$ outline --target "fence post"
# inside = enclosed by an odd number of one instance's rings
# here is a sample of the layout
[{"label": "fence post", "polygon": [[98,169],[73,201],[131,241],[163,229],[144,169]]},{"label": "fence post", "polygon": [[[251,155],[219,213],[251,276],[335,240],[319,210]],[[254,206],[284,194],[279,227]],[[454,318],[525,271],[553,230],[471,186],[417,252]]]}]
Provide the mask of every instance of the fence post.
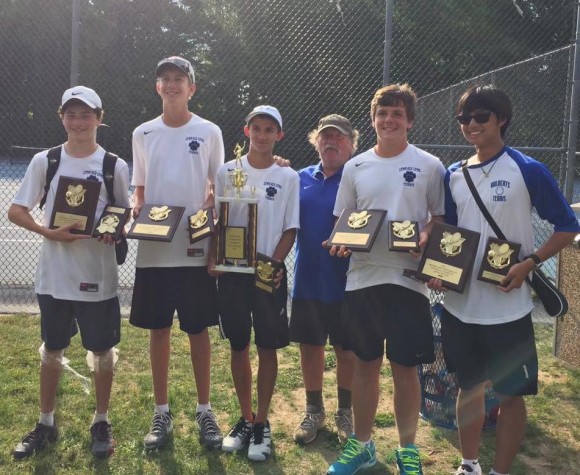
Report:
[{"label": "fence post", "polygon": [[71,67],[70,86],[73,87],[79,84],[79,52],[80,30],[80,0],[72,0],[72,23],[71,46]]},{"label": "fence post", "polygon": [[578,128],[579,97],[580,91],[580,50],[579,46],[580,42],[580,3],[578,1],[576,11],[576,27],[574,45],[574,58],[570,99],[570,107],[568,127],[567,163],[566,167],[565,190],[565,197],[570,204],[573,199],[573,194],[575,174],[576,156],[576,147]]},{"label": "fence post", "polygon": [[392,42],[392,30],[393,18],[394,0],[386,0],[385,32],[384,37],[384,54],[383,77],[383,86],[388,84],[390,79],[391,46]]}]

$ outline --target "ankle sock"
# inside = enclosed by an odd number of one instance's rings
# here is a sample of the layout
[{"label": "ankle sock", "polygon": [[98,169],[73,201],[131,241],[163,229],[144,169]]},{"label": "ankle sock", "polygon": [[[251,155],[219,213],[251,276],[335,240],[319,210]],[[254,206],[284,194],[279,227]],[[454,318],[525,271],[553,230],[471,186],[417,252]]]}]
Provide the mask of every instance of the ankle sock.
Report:
[{"label": "ankle sock", "polygon": [[156,405],[155,408],[155,413],[157,414],[168,413],[170,412],[168,403],[163,405]]},{"label": "ankle sock", "polygon": [[199,404],[198,402],[196,410],[197,413],[207,411],[211,411],[211,403],[208,402],[207,404]]},{"label": "ankle sock", "polygon": [[339,386],[337,390],[338,402],[338,408],[341,409],[350,409],[352,405],[352,401],[351,390],[340,387]]},{"label": "ankle sock", "polygon": [[53,427],[54,425],[54,411],[47,413],[40,413],[39,423],[49,427]]},{"label": "ankle sock", "polygon": [[306,404],[310,406],[313,406],[317,408],[319,412],[323,409],[323,405],[322,390],[319,390],[315,391],[306,391]]},{"label": "ankle sock", "polygon": [[100,414],[96,412],[95,411],[93,418],[92,424],[95,424],[102,421],[109,422],[108,419],[108,412],[107,412]]}]

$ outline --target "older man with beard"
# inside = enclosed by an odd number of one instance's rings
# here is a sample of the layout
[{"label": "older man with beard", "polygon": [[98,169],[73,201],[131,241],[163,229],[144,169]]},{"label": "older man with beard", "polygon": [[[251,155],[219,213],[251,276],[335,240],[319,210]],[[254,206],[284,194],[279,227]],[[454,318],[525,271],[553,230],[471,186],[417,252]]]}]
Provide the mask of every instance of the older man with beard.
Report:
[{"label": "older man with beard", "polygon": [[300,170],[300,227],[297,237],[297,251],[290,326],[290,340],[300,344],[301,364],[306,394],[306,409],[302,419],[294,434],[294,440],[303,445],[314,440],[319,429],[324,426],[326,416],[322,395],[322,388],[325,357],[325,345],[328,337],[336,352],[338,404],[335,419],[339,440],[343,443],[352,432],[351,385],[353,370],[353,360],[352,353],[343,349],[343,333],[340,323],[340,316],[346,281],[346,272],[348,268],[348,260],[330,256],[321,243],[329,237],[335,222],[333,210],[344,164],[348,161],[356,149],[359,135],[346,117],[335,114],[321,118],[317,127],[308,134],[309,141],[319,154],[320,162]]}]

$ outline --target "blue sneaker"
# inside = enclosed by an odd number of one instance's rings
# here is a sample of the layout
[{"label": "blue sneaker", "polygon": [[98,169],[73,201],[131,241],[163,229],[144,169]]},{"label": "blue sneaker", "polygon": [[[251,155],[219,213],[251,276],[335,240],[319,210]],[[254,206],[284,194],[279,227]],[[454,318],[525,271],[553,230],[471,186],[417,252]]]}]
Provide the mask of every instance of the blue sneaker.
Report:
[{"label": "blue sneaker", "polygon": [[376,464],[376,453],[375,446],[372,440],[364,447],[355,439],[354,434],[348,438],[344,448],[338,460],[331,465],[327,471],[327,475],[353,475],[363,469],[370,468]]},{"label": "blue sneaker", "polygon": [[417,446],[410,444],[403,448],[397,449],[395,454],[398,467],[401,475],[423,475],[419,452]]}]

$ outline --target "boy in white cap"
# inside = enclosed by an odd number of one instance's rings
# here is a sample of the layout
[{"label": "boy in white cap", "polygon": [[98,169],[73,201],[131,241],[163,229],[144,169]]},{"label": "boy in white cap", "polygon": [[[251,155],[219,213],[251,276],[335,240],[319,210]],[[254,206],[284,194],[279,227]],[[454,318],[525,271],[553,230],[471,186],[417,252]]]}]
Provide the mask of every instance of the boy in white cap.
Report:
[{"label": "boy in white cap", "polygon": [[[40,373],[40,418],[35,428],[18,444],[13,453],[15,458],[21,459],[29,456],[57,440],[58,432],[54,416],[56,394],[63,361],[64,350],[69,346],[71,337],[80,328],[83,346],[94,355],[94,375],[96,399],[96,411],[90,428],[92,453],[97,457],[106,457],[115,451],[108,411],[113,376],[114,356],[113,348],[120,340],[120,311],[117,293],[118,281],[114,242],[109,238],[91,239],[90,235],[72,233],[76,223],[49,230],[49,221],[57,195],[57,189],[60,175],[104,182],[103,167],[106,152],[96,141],[97,129],[103,119],[102,101],[94,90],[81,86],[65,90],[58,113],[67,133],[67,141],[55,151],[57,167],[53,178],[48,184],[49,150],[34,155],[8,213],[10,221],[43,237],[35,285],[41,316],[41,335],[43,342],[39,350],[41,358]],[[129,173],[127,164],[121,158],[115,161],[113,189],[116,205],[129,207]],[[99,217],[109,202],[106,186],[101,186],[95,218]],[[43,224],[37,223],[30,212],[38,203],[46,204]]]},{"label": "boy in white cap", "polygon": [[[285,267],[276,276],[278,288],[271,294],[255,287],[255,275],[231,272],[221,274],[218,279],[220,320],[224,336],[230,340],[231,354],[231,370],[241,412],[240,418],[223,441],[222,450],[230,452],[240,450],[248,445],[248,459],[255,461],[265,461],[271,454],[271,431],[267,418],[277,376],[277,350],[289,344],[287,309],[287,285]],[[281,115],[275,107],[264,105],[256,107],[247,117],[244,131],[250,142],[248,154],[241,158],[241,167],[247,178],[245,190],[252,189],[257,200],[257,252],[264,254],[282,263],[293,246],[299,222],[299,179],[297,173],[290,168],[277,165],[273,155],[274,145],[284,137]],[[250,338],[253,325],[259,363],[257,375],[257,412],[253,414],[252,403],[252,372],[249,355]],[[228,226],[248,226],[248,205],[230,202]],[[216,196],[224,196],[227,187],[231,188],[229,175],[236,166],[236,161],[231,161],[219,168],[216,181]],[[215,263],[216,255],[212,252],[210,259],[210,269]]]},{"label": "boy in white cap", "polygon": [[202,208],[213,205],[212,190],[217,170],[224,160],[224,151],[221,131],[217,125],[189,111],[188,103],[196,91],[194,69],[188,60],[174,56],[160,60],[156,70],[156,89],[163,102],[163,114],[137,127],[133,134],[133,172],[132,183],[135,187],[135,204],[133,215],[137,217],[144,203],[182,206],[186,208],[177,232],[171,242],[139,241],[130,324],[150,330],[150,352],[155,408],[151,429],[144,439],[145,449],[158,449],[166,444],[173,431],[173,422],[168,401],[168,377],[170,350],[170,336],[174,313],[177,312],[181,330],[188,335],[197,392],[196,420],[199,426],[201,444],[208,448],[221,448],[222,436],[209,400],[210,386],[210,344],[208,327],[218,323],[216,281],[207,271],[208,239],[191,244],[186,231],[187,217]]}]

